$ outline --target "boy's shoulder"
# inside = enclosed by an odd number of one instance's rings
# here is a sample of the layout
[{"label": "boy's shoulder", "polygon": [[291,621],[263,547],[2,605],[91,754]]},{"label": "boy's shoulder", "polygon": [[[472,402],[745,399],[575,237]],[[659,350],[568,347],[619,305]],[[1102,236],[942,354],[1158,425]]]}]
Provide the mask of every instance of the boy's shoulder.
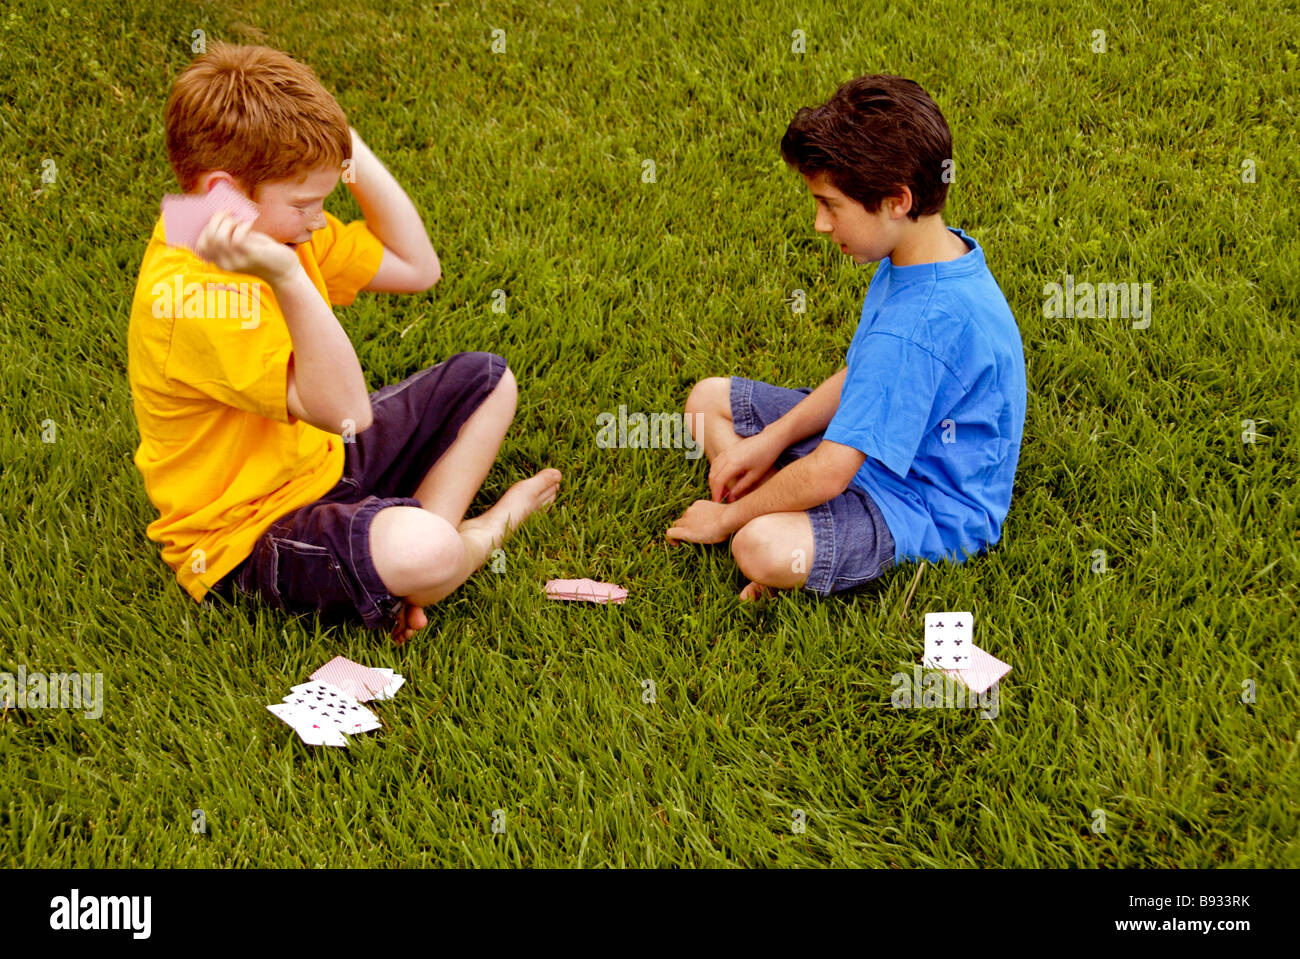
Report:
[{"label": "boy's shoulder", "polygon": [[186,248],[167,245],[163,220],[160,216],[154,226],[140,263],[131,310],[132,325],[138,320],[174,320],[188,318],[202,321],[213,297],[218,296],[224,306],[227,298],[221,294],[239,294],[264,303],[269,297],[262,289],[264,282],[252,275],[232,273],[202,259]]},{"label": "boy's shoulder", "polygon": [[968,379],[970,368],[984,366],[1005,350],[998,345],[1014,341],[1019,348],[1019,331],[1007,300],[988,267],[980,244],[960,230],[952,229],[971,246],[967,254],[954,260],[900,267],[883,260],[872,279],[855,339],[876,335],[896,336],[927,352],[954,371],[969,371],[960,379]]}]

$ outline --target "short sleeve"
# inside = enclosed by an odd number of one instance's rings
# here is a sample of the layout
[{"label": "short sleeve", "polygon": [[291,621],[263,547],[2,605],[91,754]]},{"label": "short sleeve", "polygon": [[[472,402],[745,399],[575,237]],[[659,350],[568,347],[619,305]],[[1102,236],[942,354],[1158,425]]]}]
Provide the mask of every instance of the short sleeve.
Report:
[{"label": "short sleeve", "polygon": [[871,333],[864,338],[850,363],[837,411],[823,438],[851,447],[880,462],[901,479],[906,477],[928,427],[945,368],[932,354],[909,339],[890,333]]},{"label": "short sleeve", "polygon": [[318,265],[331,305],[349,306],[358,294],[376,275],[382,262],[384,247],[382,241],[369,230],[364,219],[345,224],[326,211],[327,226],[313,233],[309,248]]},{"label": "short sleeve", "polygon": [[[225,405],[288,424],[287,381],[292,342],[282,319],[268,314],[277,313],[273,298],[256,282],[208,284],[207,307],[200,315],[186,315],[181,303],[177,308],[164,369],[165,375]],[[211,310],[214,296],[224,292],[230,298],[226,310]]]}]

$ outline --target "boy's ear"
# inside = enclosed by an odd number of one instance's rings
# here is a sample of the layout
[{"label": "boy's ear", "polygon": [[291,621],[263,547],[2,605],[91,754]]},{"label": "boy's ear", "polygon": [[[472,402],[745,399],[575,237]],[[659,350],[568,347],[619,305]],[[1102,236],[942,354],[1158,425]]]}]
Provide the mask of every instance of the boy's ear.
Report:
[{"label": "boy's ear", "polygon": [[218,184],[224,182],[230,185],[245,196],[256,201],[252,194],[240,180],[225,171],[205,171],[199,175],[197,182],[197,189],[200,194],[205,194]]},{"label": "boy's ear", "polygon": [[912,208],[914,199],[909,187],[905,185],[901,185],[897,188],[899,192],[892,196],[886,197],[883,201],[884,206],[890,218],[896,220],[905,218]]}]

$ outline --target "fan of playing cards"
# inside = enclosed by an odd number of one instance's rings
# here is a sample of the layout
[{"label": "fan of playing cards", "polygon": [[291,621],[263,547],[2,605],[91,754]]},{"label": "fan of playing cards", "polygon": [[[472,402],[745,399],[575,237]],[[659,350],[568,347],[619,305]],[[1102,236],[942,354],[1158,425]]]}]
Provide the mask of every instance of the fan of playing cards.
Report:
[{"label": "fan of playing cards", "polygon": [[294,686],[281,703],[269,705],[268,710],[292,727],[303,741],[311,745],[347,746],[347,736],[376,730],[382,725],[375,714],[361,704],[366,701],[390,699],[405,682],[404,678],[391,670],[369,668],[340,656],[327,663],[311,675],[311,682]]},{"label": "fan of playing cards", "polygon": [[260,208],[223,180],[205,194],[169,194],[164,197],[161,204],[166,242],[170,246],[180,247],[194,251],[199,236],[214,214],[225,211],[241,222],[255,222],[260,214]]},{"label": "fan of playing cards", "polygon": [[971,612],[932,612],[925,615],[925,645],[922,665],[943,670],[948,675],[960,681],[975,693],[983,693],[1011,670],[1010,666],[973,644],[973,617]]}]

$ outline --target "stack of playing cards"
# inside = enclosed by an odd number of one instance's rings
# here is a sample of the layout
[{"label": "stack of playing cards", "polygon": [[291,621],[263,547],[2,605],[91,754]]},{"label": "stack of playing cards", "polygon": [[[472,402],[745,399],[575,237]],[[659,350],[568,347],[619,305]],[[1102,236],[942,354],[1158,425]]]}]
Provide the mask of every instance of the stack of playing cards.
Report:
[{"label": "stack of playing cards", "polygon": [[371,669],[338,655],[312,674],[310,679],[330,684],[362,702],[373,700],[385,700],[393,698],[393,694],[405,683],[404,678],[388,669]]},{"label": "stack of playing cards", "polygon": [[549,598],[570,601],[585,601],[599,603],[611,603],[622,604],[629,594],[626,589],[615,584],[595,581],[588,578],[582,579],[560,579],[548,581],[545,585],[545,592]]},{"label": "stack of playing cards", "polygon": [[254,222],[260,214],[260,208],[223,180],[205,194],[169,194],[164,197],[161,204],[166,245],[194,250],[198,237],[214,214],[225,211],[241,222]]},{"label": "stack of playing cards", "polygon": [[969,612],[941,612],[925,614],[925,645],[922,665],[943,670],[948,675],[960,681],[975,693],[983,693],[1009,672],[1011,667],[973,644],[973,615]]},{"label": "stack of playing cards", "polygon": [[292,727],[304,742],[313,745],[347,746],[346,735],[353,735],[378,729],[381,725],[378,717],[360,703],[370,700],[390,699],[406,680],[391,670],[370,669],[341,657],[337,657],[311,675],[312,681],[294,687],[281,703],[268,706],[268,710]]}]

